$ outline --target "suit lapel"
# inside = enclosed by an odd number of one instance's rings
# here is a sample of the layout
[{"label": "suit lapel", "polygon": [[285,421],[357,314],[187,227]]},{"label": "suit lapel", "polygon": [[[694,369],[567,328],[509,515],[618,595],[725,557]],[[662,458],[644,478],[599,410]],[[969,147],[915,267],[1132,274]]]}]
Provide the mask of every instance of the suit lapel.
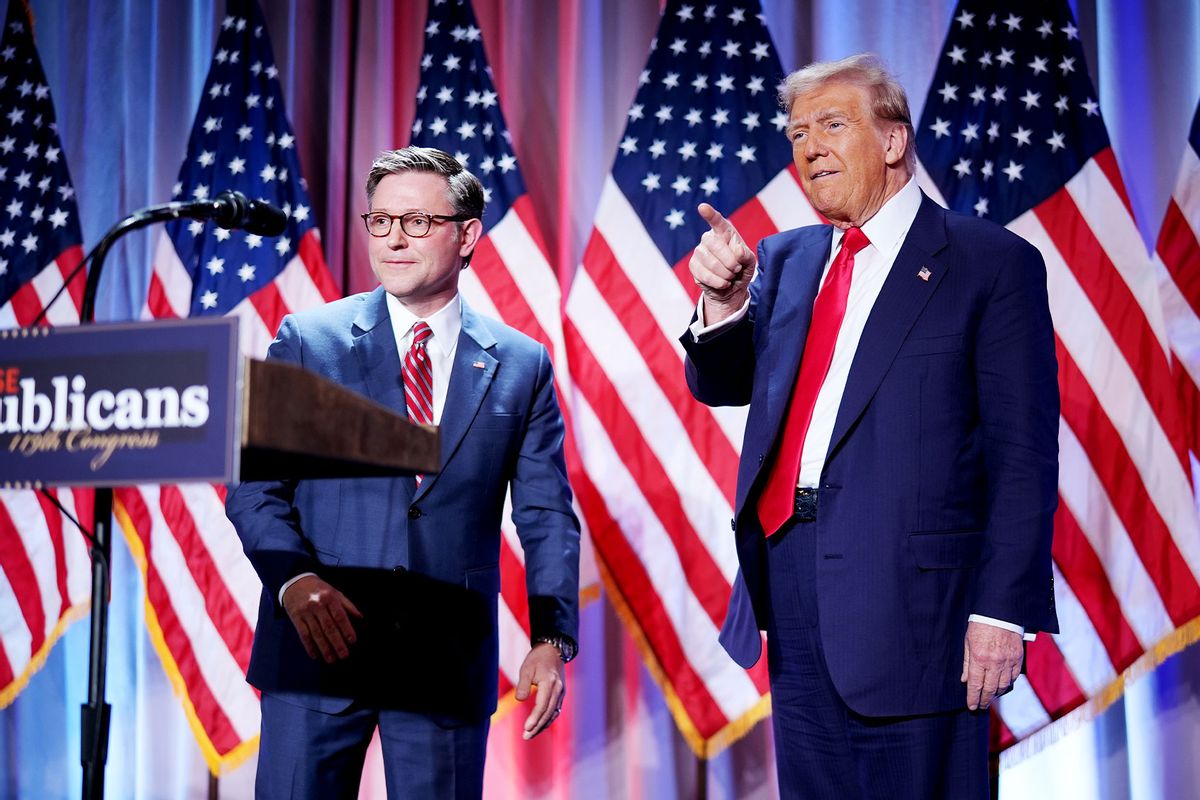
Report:
[{"label": "suit lapel", "polygon": [[[496,340],[479,316],[463,300],[462,306],[462,326],[439,428],[443,469],[454,456],[479,410],[500,363],[490,351],[496,345]],[[419,499],[438,481],[435,474],[424,479],[416,495]]]},{"label": "suit lapel", "polygon": [[[867,320],[850,370],[827,453],[827,461],[871,399],[916,320],[948,270],[948,264],[933,259],[945,246],[945,211],[924,195],[920,208]],[[922,279],[919,273],[928,268],[928,279]]]},{"label": "suit lapel", "polygon": [[368,297],[354,322],[352,347],[359,364],[364,385],[370,398],[407,418],[407,413],[402,380],[400,359],[383,288],[378,286]]},{"label": "suit lapel", "polygon": [[768,441],[774,441],[788,404],[803,353],[822,271],[829,254],[832,236],[832,226],[804,230],[805,238],[797,242],[792,253],[782,261],[776,298],[767,334],[768,338],[768,384],[766,417]]}]

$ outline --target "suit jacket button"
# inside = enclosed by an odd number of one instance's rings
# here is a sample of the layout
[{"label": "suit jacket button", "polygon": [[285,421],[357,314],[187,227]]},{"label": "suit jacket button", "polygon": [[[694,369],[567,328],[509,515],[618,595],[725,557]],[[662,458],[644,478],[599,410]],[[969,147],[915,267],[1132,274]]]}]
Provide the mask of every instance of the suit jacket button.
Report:
[{"label": "suit jacket button", "polygon": [[759,465],[764,464],[763,463],[765,459],[765,454],[759,454],[757,458],[758,462]]},{"label": "suit jacket button", "polygon": [[420,508],[416,506],[412,506],[408,511],[408,517],[415,520],[422,516],[422,512]]}]

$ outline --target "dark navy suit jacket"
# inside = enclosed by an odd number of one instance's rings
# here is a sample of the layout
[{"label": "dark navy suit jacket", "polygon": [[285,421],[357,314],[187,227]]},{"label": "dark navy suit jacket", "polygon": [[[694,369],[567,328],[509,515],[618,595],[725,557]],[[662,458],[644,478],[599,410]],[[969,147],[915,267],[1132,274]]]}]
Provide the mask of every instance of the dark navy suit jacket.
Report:
[{"label": "dark navy suit jacket", "polygon": [[[429,638],[416,642],[391,665],[377,665],[383,680],[404,681],[407,666],[424,677],[414,696],[452,693],[472,718],[491,714],[497,702],[496,602],[499,589],[500,524],[507,490],[511,484],[512,516],[524,550],[533,634],[577,636],[579,527],[572,508],[562,449],[564,429],[554,390],[551,363],[544,346],[504,325],[476,314],[463,303],[461,331],[440,426],[442,472],[425,477],[419,489],[412,477],[246,482],[230,493],[226,509],[264,586],[248,675],[251,684],[302,705],[327,712],[343,710],[353,700],[337,673],[306,656],[291,622],[276,600],[283,583],[302,572],[336,575],[361,567],[407,572],[403,595],[414,607],[395,610],[400,628],[442,614],[440,622],[423,626]],[[382,287],[285,318],[268,357],[295,363],[362,394],[401,414],[406,414],[400,359]],[[444,607],[456,596],[472,614],[485,603],[484,623]],[[446,658],[469,662],[451,665],[460,685],[446,686],[442,673]],[[340,586],[351,598],[357,585]]]},{"label": "dark navy suit jacket", "polygon": [[[868,319],[848,375],[819,486],[816,565],[819,628],[831,677],[847,705],[866,716],[897,716],[963,708],[960,675],[968,616],[978,614],[1022,625],[1028,631],[1057,631],[1051,576],[1052,517],[1057,504],[1057,437],[1059,410],[1054,336],[1047,301],[1045,264],[1035,247],[995,224],[946,211],[925,197]],[[832,228],[815,226],[780,233],[761,241],[749,314],[732,328],[699,342],[685,332],[687,380],[695,397],[709,405],[750,405],[738,477],[735,526],[742,581],[736,582],[721,640],[735,660],[747,667],[758,661],[765,622],[765,541],[756,508],[796,378],[821,274],[831,247]]]}]

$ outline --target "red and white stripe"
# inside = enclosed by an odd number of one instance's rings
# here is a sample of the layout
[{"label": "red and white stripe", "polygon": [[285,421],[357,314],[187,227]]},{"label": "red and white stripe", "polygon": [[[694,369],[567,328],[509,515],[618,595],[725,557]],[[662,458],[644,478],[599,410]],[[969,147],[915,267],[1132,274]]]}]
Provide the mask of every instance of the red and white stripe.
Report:
[{"label": "red and white stripe", "polygon": [[1174,193],[1170,199],[1160,232],[1154,257],[1154,265],[1162,300],[1168,339],[1173,358],[1172,367],[1185,416],[1190,422],[1188,445],[1194,457],[1200,457],[1200,156],[1190,142],[1185,147]]},{"label": "red and white stripe", "polygon": [[998,703],[1004,746],[1031,735],[1089,701],[1111,699],[1122,673],[1160,655],[1156,649],[1181,627],[1200,617],[1200,523],[1196,511],[1189,447],[1194,449],[1195,412],[1182,403],[1169,342],[1179,323],[1170,320],[1172,306],[1160,283],[1162,274],[1172,274],[1159,259],[1157,271],[1142,247],[1112,150],[1098,153],[1059,191],[1007,227],[1037,246],[1047,262],[1049,300],[1055,325],[1061,399],[1059,504],[1054,539],[1055,594],[1062,634],[1040,637],[1028,648],[1028,679]]},{"label": "red and white stripe", "polygon": [[[40,493],[27,490],[0,490],[0,707],[8,706],[41,664],[68,622],[87,608],[90,598],[90,559],[86,540],[74,524]],[[57,489],[52,491],[66,509],[88,530],[93,526],[93,492],[89,489]]]},{"label": "red and white stripe", "polygon": [[[21,286],[0,308],[0,329],[29,326],[57,294],[69,276],[80,264],[83,258],[82,248],[76,245],[66,249],[47,265],[32,279]],[[80,312],[86,280],[86,270],[80,270],[72,280],[64,296],[50,306],[41,324],[56,325],[77,325],[80,320]]]},{"label": "red and white stripe", "polygon": [[[183,700],[184,709],[206,760],[215,773],[236,766],[252,749],[259,731],[258,694],[245,681],[261,586],[224,511],[225,487],[205,484],[162,486],[145,485],[116,492],[117,514],[147,585],[147,625],[168,675]],[[320,305],[339,296],[321,253],[319,233],[313,228],[300,241],[296,255],[273,281],[246,298],[230,312],[239,319],[239,343],[244,356],[263,358],[285,314]],[[190,314],[193,283],[165,232],[159,239],[143,318],[183,318]]]},{"label": "red and white stripe", "polygon": [[[571,405],[580,455],[613,525],[593,530],[593,544],[628,612],[625,616],[649,651],[645,654],[665,682],[678,725],[694,748],[705,753],[732,727],[743,727],[752,713],[763,713],[767,682],[764,663],[747,673],[729,660],[716,641],[738,564],[729,528],[736,488],[736,472],[747,409],[711,408],[694,401],[685,383],[679,334],[699,299],[686,267],[689,255],[669,265],[612,177],[603,188],[593,231],[565,307],[566,334],[574,384]],[[821,221],[801,192],[792,168],[781,171],[755,197],[729,215],[750,246],[776,231]]]}]

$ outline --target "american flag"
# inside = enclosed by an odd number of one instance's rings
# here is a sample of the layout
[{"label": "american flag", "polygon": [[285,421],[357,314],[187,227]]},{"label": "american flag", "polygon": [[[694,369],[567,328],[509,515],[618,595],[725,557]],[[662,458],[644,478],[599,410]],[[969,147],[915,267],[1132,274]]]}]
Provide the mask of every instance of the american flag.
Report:
[{"label": "american flag", "polygon": [[609,592],[662,687],[681,733],[699,755],[712,754],[769,712],[765,660],[748,673],[729,659],[716,641],[738,565],[730,529],[746,409],[708,408],[693,400],[684,380],[684,354],[677,338],[695,310],[698,294],[685,265],[706,226],[695,207],[706,200],[730,217],[750,246],[777,231],[820,221],[800,190],[785,135],[786,113],[778,106],[776,88],[784,74],[757,2],[690,3],[673,0],[667,4],[609,178],[604,185],[591,236],[567,300],[565,330],[575,389],[571,399],[580,451],[606,512],[617,524],[591,530],[598,560],[607,569]]},{"label": "american flag", "polygon": [[[589,498],[596,496],[588,476],[583,473],[572,433],[572,421],[563,398],[571,391],[562,337],[560,284],[546,254],[546,246],[520,172],[487,61],[479,28],[468,0],[430,0],[411,145],[439,148],[452,154],[481,180],[485,193],[484,235],[460,281],[460,289],[468,305],[529,335],[546,346],[555,364],[556,384],[567,428],[565,449],[572,486],[584,528],[611,523]],[[499,606],[501,709],[509,707],[522,662],[531,645],[522,547],[507,512],[502,527],[501,562],[501,594]]]},{"label": "american flag", "polygon": [[[285,232],[276,238],[220,229],[213,222],[181,221],[167,225],[156,250],[145,315],[156,318],[232,314],[239,318],[242,353],[262,358],[284,314],[321,304],[339,295],[325,265],[264,20],[255,0],[229,0],[173,197],[182,201],[210,198],[230,188],[281,207],[289,215]],[[235,767],[256,748],[260,719],[257,693],[245,681],[261,586],[224,511],[225,487],[203,484],[143,487],[118,491],[116,513],[146,583],[148,631],[213,773]]]},{"label": "american flag", "polygon": [[[85,274],[82,270],[58,300],[47,307],[82,258],[80,225],[71,181],[56,126],[53,105],[23,3],[11,0],[0,42],[0,209],[0,329],[42,324],[78,324]],[[70,621],[86,610],[90,597],[90,563],[86,542],[72,522],[45,496],[33,491],[0,490],[0,707],[8,706],[44,662],[48,652]],[[92,524],[92,490],[59,490],[53,494],[89,530]]]},{"label": "american flag", "polygon": [[1062,635],[1041,635],[1028,648],[1028,677],[998,703],[1000,747],[1025,739],[1019,752],[1030,752],[1056,730],[1034,734],[1078,707],[1080,717],[1096,713],[1119,695],[1124,679],[1153,666],[1183,645],[1180,635],[1200,624],[1200,531],[1192,492],[1186,420],[1176,389],[1157,279],[1139,235],[1088,73],[1077,29],[1066,2],[973,2],[959,3],[930,90],[917,136],[920,159],[950,208],[990,218],[1039,247],[1047,264],[1049,299],[1055,325],[1061,399],[1059,504],[1053,545],[1055,594]]},{"label": "american flag", "polygon": [[1174,192],[1169,202],[1156,247],[1155,262],[1173,359],[1172,367],[1180,393],[1184,417],[1190,424],[1187,442],[1194,457],[1200,458],[1200,106],[1198,106],[1184,151]]}]

